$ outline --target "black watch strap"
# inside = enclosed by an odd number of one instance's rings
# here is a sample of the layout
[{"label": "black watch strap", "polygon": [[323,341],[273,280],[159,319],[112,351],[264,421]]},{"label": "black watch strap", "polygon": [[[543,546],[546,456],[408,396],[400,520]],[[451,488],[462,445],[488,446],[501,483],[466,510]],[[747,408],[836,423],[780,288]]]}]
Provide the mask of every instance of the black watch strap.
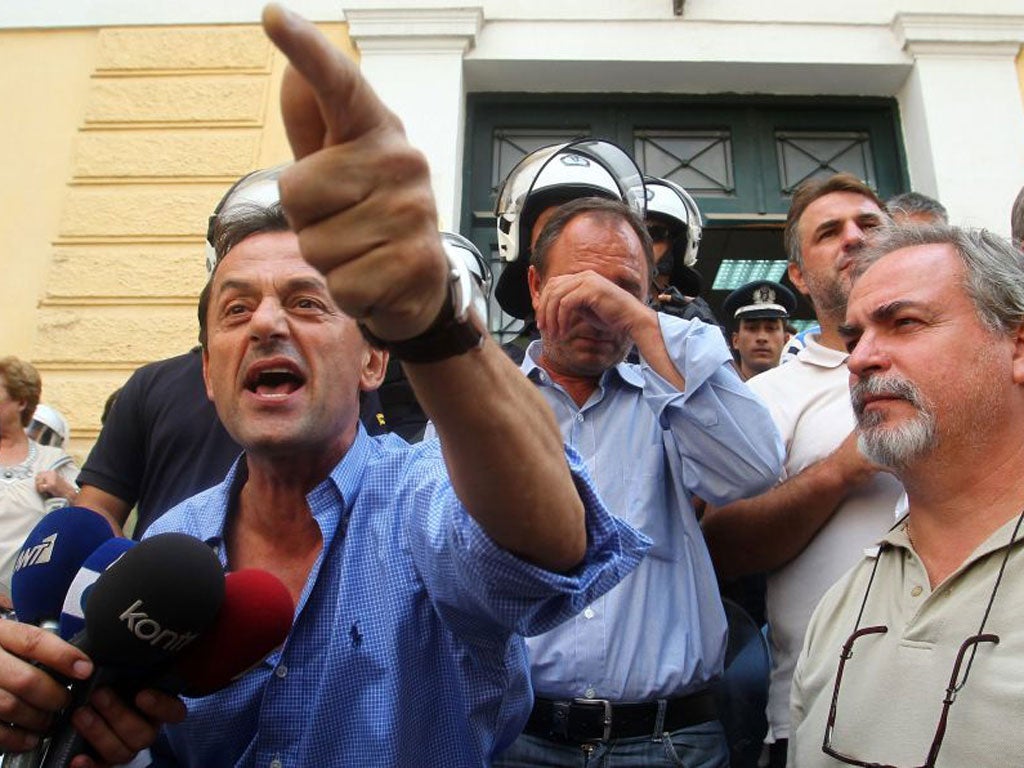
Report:
[{"label": "black watch strap", "polygon": [[436,319],[425,331],[412,338],[396,342],[391,342],[381,339],[368,330],[364,324],[359,323],[359,328],[366,339],[375,347],[388,350],[391,356],[397,360],[412,363],[428,363],[440,361],[469,351],[482,345],[485,336],[468,314],[462,321],[456,319],[451,295],[448,294]]}]

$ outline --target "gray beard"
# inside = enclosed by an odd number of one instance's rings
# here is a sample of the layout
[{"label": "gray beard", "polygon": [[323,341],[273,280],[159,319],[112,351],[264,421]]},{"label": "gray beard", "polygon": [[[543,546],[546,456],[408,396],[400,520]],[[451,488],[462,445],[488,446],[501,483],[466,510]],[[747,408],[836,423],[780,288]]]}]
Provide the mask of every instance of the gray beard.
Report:
[{"label": "gray beard", "polygon": [[880,416],[865,419],[858,440],[859,449],[871,462],[887,468],[900,469],[907,467],[916,459],[924,455],[931,450],[935,443],[936,430],[934,418],[929,414],[921,412],[914,420],[898,427],[879,427],[865,423],[873,420],[876,424],[881,420]]},{"label": "gray beard", "polygon": [[[905,468],[916,459],[928,453],[935,445],[937,428],[935,416],[928,407],[923,397],[914,385],[903,379],[873,377],[859,382],[851,389],[851,398],[861,433],[858,438],[858,447],[869,460],[881,466],[894,469]],[[876,412],[864,412],[863,398],[865,394],[884,394],[902,397],[916,409],[917,413],[912,420],[899,426],[887,427],[883,425],[883,415]]]}]

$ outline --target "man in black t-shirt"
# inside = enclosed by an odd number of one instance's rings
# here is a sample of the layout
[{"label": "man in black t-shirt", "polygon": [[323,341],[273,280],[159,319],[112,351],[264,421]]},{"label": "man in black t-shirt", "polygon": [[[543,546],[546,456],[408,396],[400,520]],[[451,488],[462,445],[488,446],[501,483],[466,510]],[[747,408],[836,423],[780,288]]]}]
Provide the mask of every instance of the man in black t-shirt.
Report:
[{"label": "man in black t-shirt", "polygon": [[203,379],[201,349],[197,347],[188,353],[146,365],[134,372],[122,389],[78,478],[82,491],[77,504],[105,513],[123,527],[133,506],[138,506],[138,517],[133,536],[138,539],[151,522],[182,500],[219,482],[241,450],[223,428],[207,395]]},{"label": "man in black t-shirt", "polygon": [[[221,481],[241,450],[224,429],[207,394],[203,378],[201,347],[197,346],[188,353],[146,365],[134,372],[120,392],[78,477],[81,492],[76,503],[104,513],[123,527],[134,505],[138,507],[138,519],[132,534],[137,540],[154,520],[181,501]],[[373,397],[363,400],[360,417],[370,434],[378,434],[384,431],[375,392]]]}]

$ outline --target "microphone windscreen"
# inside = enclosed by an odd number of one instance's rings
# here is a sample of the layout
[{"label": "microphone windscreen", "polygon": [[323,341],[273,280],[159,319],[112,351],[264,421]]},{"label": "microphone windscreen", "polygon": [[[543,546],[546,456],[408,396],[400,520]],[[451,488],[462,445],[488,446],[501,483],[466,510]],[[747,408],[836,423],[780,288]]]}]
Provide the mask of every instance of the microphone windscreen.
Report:
[{"label": "microphone windscreen", "polygon": [[19,621],[36,625],[58,619],[69,586],[85,560],[100,545],[115,536],[108,519],[93,511],[82,507],[69,506],[58,509],[44,516],[29,534],[17,556],[11,582],[13,606]]},{"label": "microphone windscreen", "polygon": [[271,573],[257,569],[243,569],[228,573],[225,579],[225,597],[214,624],[176,663],[174,676],[181,681],[182,692],[189,696],[204,696],[224,688],[260,662],[285,642],[292,625],[294,606],[290,593],[281,581]]},{"label": "microphone windscreen", "polygon": [[70,640],[85,628],[85,605],[93,586],[101,573],[117,560],[130,548],[137,543],[130,539],[118,537],[109,540],[100,545],[84,562],[68,588],[60,616],[59,631],[61,639]]},{"label": "microphone windscreen", "polygon": [[212,549],[202,541],[181,533],[164,533],[145,539],[127,551],[99,576],[89,595],[85,613],[86,631],[78,643],[99,666],[150,669],[181,653],[212,624],[223,600],[225,579],[221,564]]}]

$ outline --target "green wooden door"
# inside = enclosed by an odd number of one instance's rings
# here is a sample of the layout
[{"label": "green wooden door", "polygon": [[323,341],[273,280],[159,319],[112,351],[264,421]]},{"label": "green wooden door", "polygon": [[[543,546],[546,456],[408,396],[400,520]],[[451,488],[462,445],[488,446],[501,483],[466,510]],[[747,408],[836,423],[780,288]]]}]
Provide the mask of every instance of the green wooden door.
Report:
[{"label": "green wooden door", "polygon": [[[726,293],[743,282],[763,276],[780,280],[786,267],[781,232],[792,189],[804,178],[848,170],[869,183],[883,199],[908,189],[896,104],[892,99],[797,99],[758,97],[677,97],[671,96],[470,94],[464,172],[463,230],[485,253],[491,253],[495,277],[502,266],[497,259],[493,211],[500,182],[522,156],[539,147],[585,135],[612,140],[631,153],[644,173],[677,181],[694,196],[705,217],[705,229],[697,267],[705,282],[705,296],[717,312]],[[492,305],[492,330],[501,338],[513,333],[518,325]],[[804,301],[796,317],[810,321],[814,315]]]}]

